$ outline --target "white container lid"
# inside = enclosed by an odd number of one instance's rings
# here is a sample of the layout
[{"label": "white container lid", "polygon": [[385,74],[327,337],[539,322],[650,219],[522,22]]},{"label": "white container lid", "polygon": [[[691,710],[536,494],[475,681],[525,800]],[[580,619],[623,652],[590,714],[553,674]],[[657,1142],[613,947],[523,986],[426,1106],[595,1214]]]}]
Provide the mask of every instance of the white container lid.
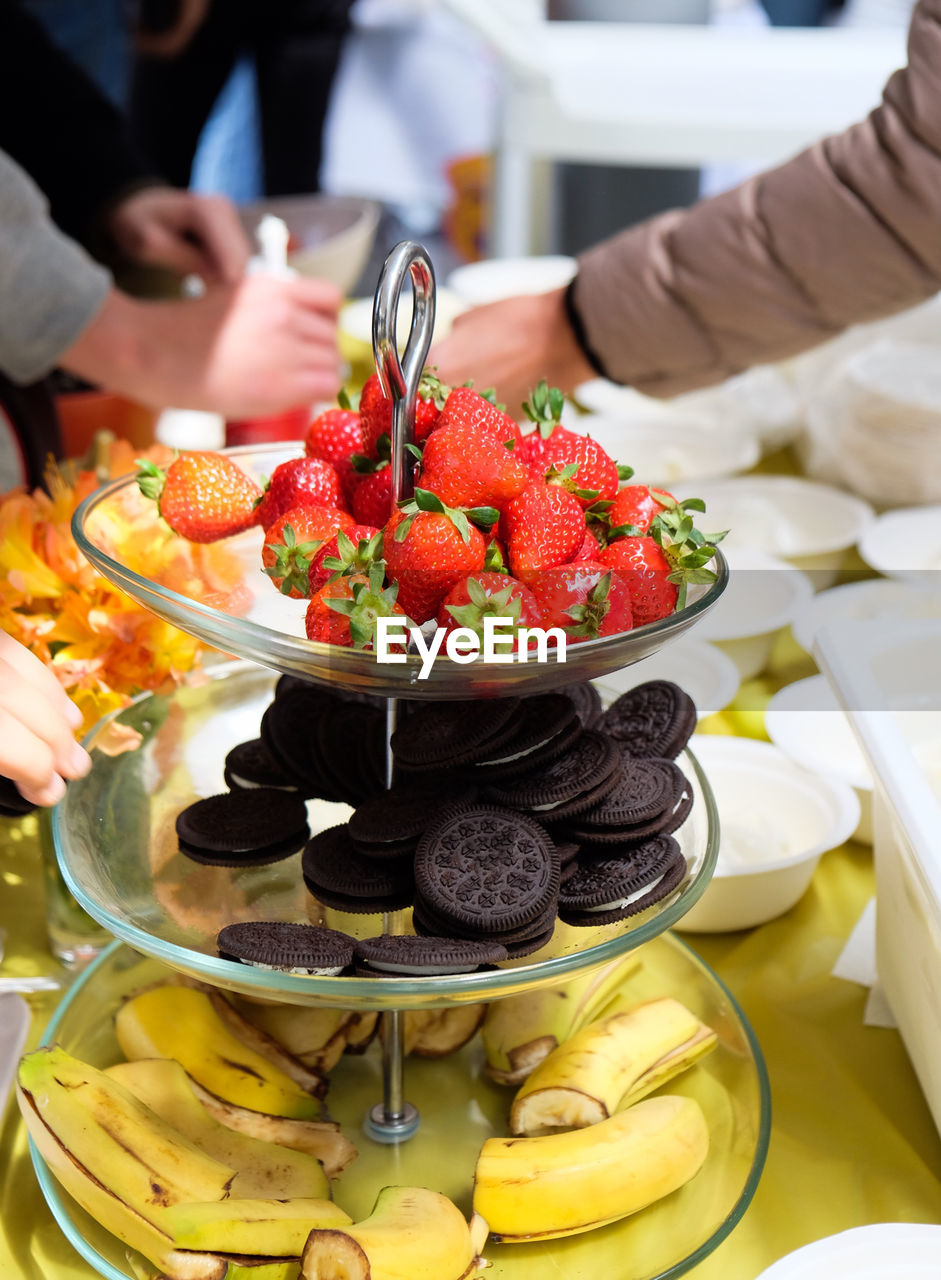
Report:
[{"label": "white container lid", "polygon": [[[807,609],[813,597],[813,585],[807,576],[784,560],[754,552],[730,549],[727,556],[731,573],[726,589],[714,608],[697,624],[697,635],[718,642],[771,633],[795,622]],[[711,517],[707,509],[706,517],[698,516],[696,521],[708,532],[716,531],[710,523]]]},{"label": "white container lid", "polygon": [[941,1273],[941,1226],[931,1224],[882,1223],[855,1228],[811,1243],[787,1255],[762,1272],[756,1280],[936,1280]]},{"label": "white container lid", "polygon": [[941,580],[941,505],[897,509],[879,516],[866,530],[859,542],[859,552],[865,562],[878,571],[892,577],[923,581],[932,570]]},{"label": "white container lid", "polygon": [[840,778],[860,790],[872,790],[873,784],[872,773],[847,718],[826,678],[819,675],[787,685],[773,696],[765,712],[765,729],[772,742],[805,768]]},{"label": "white container lid", "polygon": [[941,619],[941,573],[935,590],[915,583],[882,578],[847,583],[820,592],[802,607],[792,621],[793,634],[798,643],[809,653],[812,649],[816,635],[823,627],[842,622],[877,620],[892,616],[901,621],[914,621],[920,619]]}]

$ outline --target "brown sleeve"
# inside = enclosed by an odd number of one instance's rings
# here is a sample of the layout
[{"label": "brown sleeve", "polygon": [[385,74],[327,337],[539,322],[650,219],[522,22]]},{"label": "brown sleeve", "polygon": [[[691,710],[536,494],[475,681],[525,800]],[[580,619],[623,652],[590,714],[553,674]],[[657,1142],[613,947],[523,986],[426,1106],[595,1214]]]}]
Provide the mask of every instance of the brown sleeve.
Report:
[{"label": "brown sleeve", "polygon": [[941,290],[941,0],[919,0],[911,21],[908,65],[889,79],[881,104],[865,121],[802,152],[793,159],[689,210],[668,212],[596,246],[581,256],[572,298],[587,346],[607,375],[651,395],[670,396],[721,380],[754,364],[782,359],[823,341],[856,322],[872,320],[914,305]]}]

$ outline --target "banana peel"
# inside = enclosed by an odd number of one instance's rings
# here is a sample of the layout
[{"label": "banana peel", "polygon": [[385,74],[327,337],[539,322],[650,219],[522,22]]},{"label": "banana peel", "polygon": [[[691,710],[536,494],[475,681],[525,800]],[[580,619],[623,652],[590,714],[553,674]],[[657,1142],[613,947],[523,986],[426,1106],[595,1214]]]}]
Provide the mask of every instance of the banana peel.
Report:
[{"label": "banana peel", "polygon": [[429,1010],[407,1010],[404,1017],[403,1044],[404,1054],[433,1059],[448,1056],[456,1052],[469,1042],[481,1027],[486,1011],[486,1004],[464,1004]]},{"label": "banana peel", "polygon": [[208,994],[194,988],[169,984],[140,991],[125,1002],[116,1014],[115,1029],[120,1048],[128,1060],[159,1057],[177,1059],[192,1078],[211,1094],[240,1107],[299,1120],[321,1120],[324,1111],[319,1100],[268,1059],[239,1040],[219,1016]]},{"label": "banana peel", "polygon": [[341,1228],[352,1222],[350,1216],[329,1200],[308,1198],[282,1200],[257,1198],[239,1199],[231,1198],[217,1202],[177,1204],[166,1208],[160,1220],[178,1248],[205,1252],[263,1256],[267,1258],[299,1258],[311,1228]]},{"label": "banana peel", "polygon": [[445,1195],[420,1187],[385,1187],[379,1194],[371,1214],[359,1223],[336,1229],[315,1229],[310,1232],[302,1255],[301,1268],[302,1280],[467,1280],[479,1270],[480,1222],[472,1229],[458,1208]]},{"label": "banana peel", "polygon": [[486,1074],[499,1084],[518,1085],[560,1044],[569,1038],[583,1025],[597,1015],[627,978],[639,968],[641,961],[635,953],[629,954],[559,984],[507,997],[488,1005],[482,1028]]},{"label": "banana peel", "polygon": [[613,1114],[622,1105],[632,1104],[706,1055],[716,1045],[717,1035],[679,1001],[668,997],[651,1000],[584,1026],[575,1035],[554,1050],[528,1077],[514,1097],[509,1121],[512,1134],[530,1136],[562,1128],[577,1128],[599,1123]]},{"label": "banana peel", "polygon": [[270,1035],[253,1021],[247,1018],[219,991],[209,990],[207,994],[213,1009],[221,1021],[235,1037],[264,1057],[286,1074],[303,1090],[322,1099],[327,1092],[328,1082],[324,1074],[313,1069],[290,1051],[276,1038]]},{"label": "banana peel", "polygon": [[591,1127],[526,1138],[490,1138],[482,1146],[475,1172],[473,1207],[489,1224],[493,1240],[510,1243],[549,1239],[581,1233],[618,1220],[644,1208],[688,1182],[704,1164],[709,1144],[708,1128],[700,1105],[691,1098],[666,1095],[646,1099]]},{"label": "banana peel", "polygon": [[320,1161],[313,1156],[244,1134],[223,1124],[212,1116],[194,1094],[189,1079],[180,1064],[170,1059],[141,1059],[134,1062],[120,1063],[105,1069],[104,1075],[121,1085],[175,1130],[208,1155],[237,1172],[229,1192],[235,1196],[279,1199],[302,1198],[330,1198],[329,1180]]}]

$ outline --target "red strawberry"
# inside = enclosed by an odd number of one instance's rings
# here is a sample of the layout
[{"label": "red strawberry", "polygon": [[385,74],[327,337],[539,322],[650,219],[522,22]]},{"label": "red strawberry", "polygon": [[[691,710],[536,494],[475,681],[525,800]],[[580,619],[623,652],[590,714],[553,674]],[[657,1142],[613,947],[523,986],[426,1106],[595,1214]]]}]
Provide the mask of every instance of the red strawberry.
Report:
[{"label": "red strawberry", "polygon": [[578,642],[619,633],[632,629],[633,618],[629,586],[603,563],[586,561],[579,564],[569,564],[543,570],[532,583],[533,594],[542,613],[544,627],[562,627],[570,639]]},{"label": "red strawberry", "polygon": [[[395,512],[384,528],[384,550],[388,579],[399,584],[398,600],[411,619],[420,624],[435,616],[442,599],[460,579],[483,568],[486,555],[486,541],[479,529],[469,523],[463,512],[448,509],[433,496],[417,489],[415,502]],[[432,509],[420,509],[418,501],[427,503]]]},{"label": "red strawberry", "polygon": [[469,628],[479,637],[484,637],[484,619],[488,617],[513,619],[510,627],[498,629],[497,634],[517,635],[520,627],[532,628],[543,625],[540,611],[533,595],[525,585],[504,573],[483,571],[466,577],[454,585],[441,602],[437,616],[438,625],[452,631],[459,627]]},{"label": "red strawberry", "polygon": [[506,540],[509,563],[513,575],[528,585],[542,569],[569,562],[582,544],[586,530],[585,514],[577,498],[559,485],[534,480],[523,492],[504,507],[501,517],[501,534]]},{"label": "red strawberry", "polygon": [[352,510],[357,523],[381,528],[388,519],[392,508],[391,485],[392,473],[390,465],[386,464],[378,470],[365,475],[359,478],[353,493]]},{"label": "red strawberry", "polygon": [[175,532],[192,542],[207,543],[224,539],[258,524],[257,504],[262,493],[256,483],[230,459],[222,454],[207,451],[180,453],[165,471],[149,461],[140,465],[137,478],[141,493],[157,502],[160,515]]},{"label": "red strawberry", "polygon": [[567,433],[565,438],[557,439],[555,435],[548,441],[545,456],[549,466],[559,472],[575,467],[569,483],[585,509],[597,502],[611,502],[617,494],[619,480],[618,465],[595,440],[588,436]]},{"label": "red strawberry", "polygon": [[458,425],[464,428],[475,427],[493,436],[497,440],[515,451],[522,437],[519,426],[512,417],[494,404],[490,399],[467,386],[461,386],[453,389],[447,397],[435,430],[440,430],[449,425]]},{"label": "red strawberry", "polygon": [[282,593],[293,598],[307,597],[309,593],[309,576],[312,559],[325,540],[333,537],[339,530],[353,525],[352,517],[337,508],[306,506],[290,509],[277,519],[266,531],[262,553],[263,570]]},{"label": "red strawberry", "polygon": [[588,526],[582,544],[569,563],[580,563],[586,561],[597,561],[602,547],[592,528]]},{"label": "red strawberry", "polygon": [[535,424],[535,429],[522,437],[518,450],[520,458],[527,466],[533,479],[543,479],[549,466],[548,453],[553,444],[558,445],[565,440],[577,438],[576,434],[561,425],[561,416],[564,406],[564,395],[558,388],[550,388],[543,379],[532,392],[529,400],[524,403],[523,408],[527,416]]},{"label": "red strawberry", "polygon": [[281,463],[275,468],[265,489],[258,511],[259,522],[267,529],[287,510],[305,505],[340,507],[342,499],[337,473],[329,462],[313,457],[301,457]]},{"label": "red strawberry", "polygon": [[381,558],[381,539],[373,540],[380,531],[375,527],[356,524],[351,524],[323,542],[311,561],[309,573],[309,593],[312,597],[329,579],[337,574],[366,573],[372,563]]},{"label": "red strawberry", "polygon": [[[523,490],[530,480],[527,469],[492,431],[487,424],[477,420],[472,413],[450,413],[447,405],[441,416],[441,423],[428,439],[422,455],[421,487],[436,493],[447,506],[469,508],[492,506],[499,509]],[[449,398],[448,406],[456,395],[456,390]],[[479,400],[488,409],[493,408],[485,401]]]},{"label": "red strawberry", "polygon": [[[395,587],[383,588],[383,567],[377,563],[372,566],[368,574],[358,574],[338,578],[324,585],[310,601],[305,618],[305,628],[308,640],[368,650],[374,648],[378,617],[404,617],[403,610],[397,602]],[[403,652],[404,646],[392,645],[392,651]]]},{"label": "red strawberry", "polygon": [[537,479],[543,478],[550,465],[549,453],[553,446],[553,441],[557,444],[563,441],[578,439],[576,433],[562,426],[556,426],[548,436],[543,436],[538,429],[524,435],[519,448],[519,457],[527,467],[532,478]]},{"label": "red strawberry", "polygon": [[652,490],[647,485],[625,485],[617,493],[607,513],[607,518],[612,529],[624,526],[633,526],[643,533],[647,532],[654,517],[669,507],[676,505],[676,499],[665,490]]},{"label": "red strawberry", "polygon": [[338,407],[329,409],[317,416],[311,423],[305,437],[305,456],[318,458],[331,464],[337,472],[344,501],[348,504],[351,499],[354,486],[352,481],[353,471],[352,455],[362,451],[362,433],[359,414],[350,407]]},{"label": "red strawberry", "polygon": [[673,570],[663,551],[651,536],[619,537],[600,554],[599,561],[615,571],[629,592],[635,626],[641,626],[672,614],[677,606],[678,586],[669,580]]},{"label": "red strawberry", "polygon": [[[380,455],[380,439],[383,435],[392,436],[393,401],[383,397],[378,375],[374,374],[367,381],[362,392],[360,402],[363,436],[362,450],[367,456],[374,458]],[[420,381],[416,398],[414,433],[414,442],[419,443],[426,439],[437,423],[449,391],[432,372],[425,370]]]}]

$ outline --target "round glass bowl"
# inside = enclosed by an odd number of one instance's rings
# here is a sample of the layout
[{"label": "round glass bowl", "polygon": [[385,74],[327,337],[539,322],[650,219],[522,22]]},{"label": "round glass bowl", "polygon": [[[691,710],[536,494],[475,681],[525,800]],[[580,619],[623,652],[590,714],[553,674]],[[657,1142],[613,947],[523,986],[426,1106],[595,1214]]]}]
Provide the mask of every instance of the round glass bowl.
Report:
[{"label": "round glass bowl", "polygon": [[[770,1131],[769,1085],[762,1056],[746,1020],[731,995],[703,961],[672,935],[665,935],[642,948],[639,968],[627,978],[621,994],[630,1003],[672,994],[720,1034],[716,1050],[663,1088],[663,1092],[692,1096],[701,1104],[710,1131],[710,1149],[704,1166],[686,1186],[644,1210],[611,1225],[566,1239],[519,1245],[487,1245],[491,1280],[596,1280],[600,1275],[625,1280],[665,1280],[682,1275],[716,1248],[735,1227],[754,1195],[766,1156]],[[408,1093],[421,1104],[422,1126],[412,1141],[393,1149],[370,1142],[358,1129],[363,1115],[376,1096],[380,1071],[378,1045],[361,1056],[345,1055],[333,1071],[327,1101],[332,1115],[360,1149],[358,1157],[333,1186],[334,1199],[356,1220],[369,1214],[378,1190],[392,1182],[436,1187],[469,1213],[474,1166],[480,1146],[488,1136],[506,1134],[512,1091],[490,1082],[483,1071],[479,1036],[460,1052],[447,1058],[408,1060]],[[163,966],[115,943],[76,980],[46,1031],[45,1044],[54,1042],[99,1068],[121,1060],[112,1018],[124,998],[136,989],[171,977]],[[34,1147],[31,1154],[44,1196],[58,1224],[80,1255],[107,1280],[136,1280],[144,1272],[133,1269],[125,1247],[65,1194]],[[36,1219],[36,1258],[47,1256],[48,1222]]]},{"label": "round glass bowl", "polygon": [[[595,678],[642,659],[687,630],[717,602],[729,577],[725,559],[717,552],[715,583],[690,588],[688,605],[669,617],[625,633],[569,646],[563,664],[552,650],[544,663],[512,657],[496,662],[457,663],[439,656],[426,679],[420,679],[421,658],[408,654],[404,663],[379,662],[376,654],[308,641],[304,629],[305,600],[290,600],[275,590],[261,569],[262,530],[257,528],[210,546],[193,545],[172,534],[157,513],[156,504],[143,497],[132,474],[103,487],[83,502],[73,517],[73,532],[80,549],[105,577],[160,617],[225,652],[325,684],[339,684],[389,696],[455,699],[545,691],[566,683]],[[257,481],[270,474],[278,464],[299,454],[300,445],[230,449],[229,455]]]},{"label": "round glass bowl", "polygon": [[[687,750],[677,760],[695,791],[691,813],[676,835],[687,860],[688,872],[676,890],[642,913],[603,927],[577,928],[558,922],[552,940],[538,952],[488,971],[432,977],[391,978],[323,977],[267,971],[218,956],[215,937],[226,923],[259,919],[324,923],[361,937],[383,933],[382,915],[354,915],[322,906],[305,888],[298,855],[268,866],[239,869],[203,866],[178,852],[175,816],[194,799],[227,790],[223,778],[224,756],[238,742],[257,737],[261,716],[273,697],[274,675],[249,663],[218,666],[203,683],[179,689],[171,698],[148,695],[104,721],[85,739],[95,765],[87,777],[73,782],[52,816],[56,847],[66,883],[82,906],[119,939],[181,971],[227,989],[289,1002],[365,1009],[424,1008],[490,999],[553,982],[616,957],[671,927],[698,900],[713,872],[718,852],[718,824],[711,790],[695,758]],[[346,821],[350,807],[313,800],[308,813],[314,831]],[[108,755],[117,724],[141,734],[138,748]],[[410,931],[410,912],[396,913],[395,932]]]}]

